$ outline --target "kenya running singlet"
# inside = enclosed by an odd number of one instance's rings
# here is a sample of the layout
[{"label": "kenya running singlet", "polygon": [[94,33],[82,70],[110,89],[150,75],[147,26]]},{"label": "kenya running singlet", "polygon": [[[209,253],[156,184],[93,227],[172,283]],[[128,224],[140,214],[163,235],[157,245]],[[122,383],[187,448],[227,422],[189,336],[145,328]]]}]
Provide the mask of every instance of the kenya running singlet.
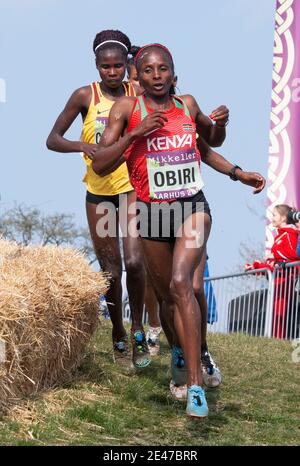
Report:
[{"label": "kenya running singlet", "polygon": [[[91,83],[92,97],[86,117],[83,124],[81,140],[87,143],[98,144],[100,140],[108,121],[109,112],[115,102],[106,98],[102,93],[98,82]],[[84,153],[84,158],[87,168],[86,174],[83,180],[86,183],[87,189],[90,193],[98,195],[114,195],[127,192],[133,189],[129,180],[127,168],[125,163],[112,173],[101,177],[94,172],[92,168],[92,160]],[[123,83],[126,96],[134,96],[135,94],[133,87],[130,83]]]},{"label": "kenya running singlet", "polygon": [[[173,100],[173,107],[165,113],[168,119],[163,128],[155,130],[145,136],[134,141],[124,154],[126,159],[131,182],[139,199],[145,202],[160,202],[164,201],[171,202],[177,199],[189,198],[201,190],[204,184],[200,172],[200,154],[196,145],[196,126],[185,103],[174,95]],[[129,132],[139,124],[153,110],[146,107],[144,96],[139,96],[135,102],[127,130]]]}]

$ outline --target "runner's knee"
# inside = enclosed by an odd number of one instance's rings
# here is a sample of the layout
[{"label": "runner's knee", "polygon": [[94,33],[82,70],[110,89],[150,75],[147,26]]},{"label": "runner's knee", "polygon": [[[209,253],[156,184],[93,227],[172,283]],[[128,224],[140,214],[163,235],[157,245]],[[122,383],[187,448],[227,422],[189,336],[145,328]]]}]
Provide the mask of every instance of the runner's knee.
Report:
[{"label": "runner's knee", "polygon": [[144,267],[142,262],[140,258],[136,256],[131,256],[131,257],[125,260],[125,267],[127,274],[132,275],[137,275],[143,273],[144,273]]},{"label": "runner's knee", "polygon": [[179,298],[185,297],[190,294],[191,290],[192,292],[192,287],[189,279],[186,275],[179,272],[173,275],[170,285],[170,293],[173,298],[175,300]]},{"label": "runner's knee", "polygon": [[122,266],[121,264],[117,264],[106,262],[100,260],[99,262],[102,271],[105,272],[109,273],[109,277],[110,283],[121,283],[122,275]]}]

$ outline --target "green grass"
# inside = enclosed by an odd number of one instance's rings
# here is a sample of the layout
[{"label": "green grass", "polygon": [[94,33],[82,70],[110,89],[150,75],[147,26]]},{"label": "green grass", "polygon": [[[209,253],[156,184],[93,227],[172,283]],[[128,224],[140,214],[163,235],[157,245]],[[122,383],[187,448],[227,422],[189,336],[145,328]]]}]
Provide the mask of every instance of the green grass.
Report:
[{"label": "green grass", "polygon": [[261,339],[240,334],[222,335],[209,335],[209,345],[222,370],[224,379],[220,389],[208,391],[207,396],[210,411],[208,419],[197,421],[189,420],[185,415],[185,405],[172,399],[168,389],[170,378],[169,364],[170,360],[169,350],[163,340],[161,356],[154,359],[150,367],[138,373],[126,374],[117,366],[112,363],[110,334],[110,323],[103,323],[92,342],[85,361],[75,375],[72,383],[62,388],[44,393],[34,399],[25,401],[0,420],[0,445],[157,445],[294,445],[299,444],[300,434],[300,364],[293,363],[291,355],[293,350],[291,343],[269,339]]}]

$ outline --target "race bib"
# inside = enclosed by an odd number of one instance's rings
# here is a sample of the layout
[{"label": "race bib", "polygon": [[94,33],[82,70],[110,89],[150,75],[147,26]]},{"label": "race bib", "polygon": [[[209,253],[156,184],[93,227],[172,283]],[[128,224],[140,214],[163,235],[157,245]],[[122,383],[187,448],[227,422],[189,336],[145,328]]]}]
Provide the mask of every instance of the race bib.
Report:
[{"label": "race bib", "polygon": [[107,125],[108,121],[108,117],[101,117],[97,116],[95,121],[95,125],[94,129],[95,139],[94,138],[95,144],[99,144],[100,140],[105,129]]},{"label": "race bib", "polygon": [[197,158],[197,153],[192,149],[182,151],[154,153],[146,154],[149,185],[150,198],[154,200],[164,200],[169,201],[193,196],[203,188],[204,184],[201,176],[199,164]]}]

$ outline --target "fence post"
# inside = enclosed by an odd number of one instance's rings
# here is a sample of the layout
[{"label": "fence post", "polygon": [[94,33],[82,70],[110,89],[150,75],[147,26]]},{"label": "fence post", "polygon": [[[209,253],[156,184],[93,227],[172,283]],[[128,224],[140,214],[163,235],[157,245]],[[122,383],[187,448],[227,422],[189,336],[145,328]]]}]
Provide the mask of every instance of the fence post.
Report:
[{"label": "fence post", "polygon": [[267,337],[271,337],[272,335],[272,318],[273,314],[274,294],[274,274],[269,270],[267,270],[267,276],[269,285],[268,288],[267,299],[266,310],[265,323],[264,336]]}]

